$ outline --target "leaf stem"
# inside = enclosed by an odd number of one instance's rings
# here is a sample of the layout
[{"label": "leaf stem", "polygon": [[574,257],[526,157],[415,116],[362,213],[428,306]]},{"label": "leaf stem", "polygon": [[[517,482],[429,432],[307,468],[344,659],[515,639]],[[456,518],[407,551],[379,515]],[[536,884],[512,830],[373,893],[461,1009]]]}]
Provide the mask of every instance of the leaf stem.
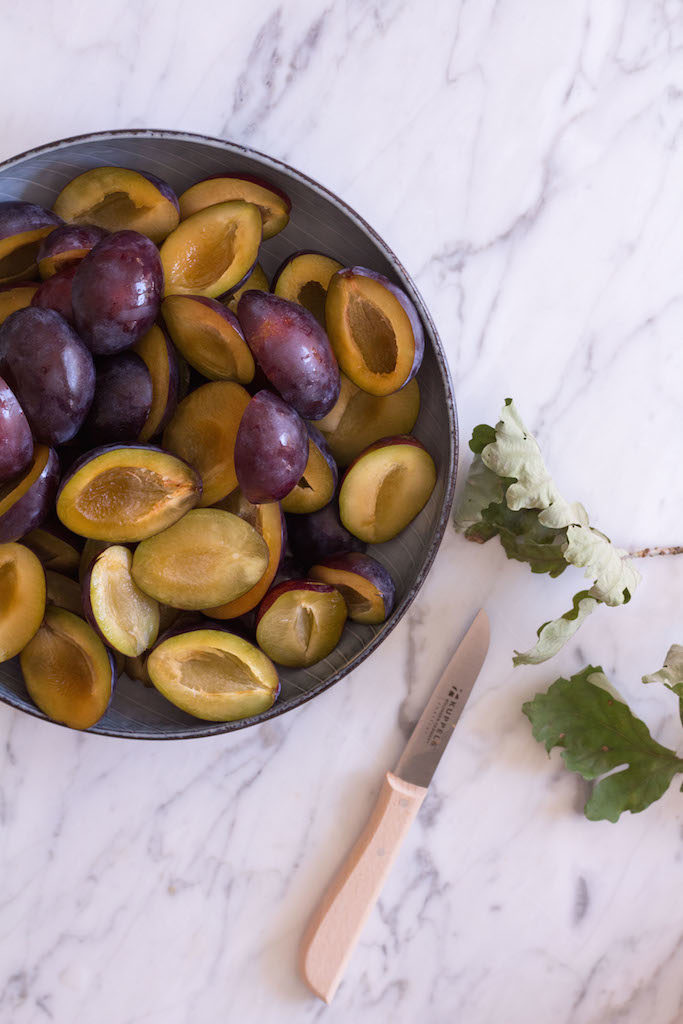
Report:
[{"label": "leaf stem", "polygon": [[633,558],[640,558],[660,556],[677,555],[683,554],[683,544],[678,546],[660,547],[648,547],[635,551],[629,552],[629,556]]}]

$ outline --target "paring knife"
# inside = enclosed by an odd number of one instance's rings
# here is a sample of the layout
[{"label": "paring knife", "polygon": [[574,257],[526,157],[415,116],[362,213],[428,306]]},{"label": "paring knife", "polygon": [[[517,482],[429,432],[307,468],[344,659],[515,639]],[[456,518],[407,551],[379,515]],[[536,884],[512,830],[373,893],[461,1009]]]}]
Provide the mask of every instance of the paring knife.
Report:
[{"label": "paring knife", "polygon": [[451,659],[427,703],[393,772],[386,773],[377,803],[361,835],[336,874],[308,924],[300,947],[300,968],[303,979],[317,996],[328,1003],[332,1000],[366,920],[378,897],[402,843],[425,797],[427,789],[481,669],[489,647],[490,630],[487,614],[481,609]]}]

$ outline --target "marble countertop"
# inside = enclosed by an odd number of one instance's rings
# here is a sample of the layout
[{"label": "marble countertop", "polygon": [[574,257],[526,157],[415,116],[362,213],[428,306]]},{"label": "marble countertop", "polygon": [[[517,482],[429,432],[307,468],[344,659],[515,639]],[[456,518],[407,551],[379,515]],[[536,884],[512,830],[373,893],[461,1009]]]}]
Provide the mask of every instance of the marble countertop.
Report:
[{"label": "marble countertop", "polygon": [[[568,607],[579,573],[552,582],[506,560],[498,543],[472,546],[449,530],[432,573],[407,619],[353,676],[296,712],[241,734],[179,744],[126,742],[67,732],[0,706],[0,1020],[13,1024],[210,1024],[214,1021],[335,1022],[562,1024],[671,1024],[683,1018],[682,929],[676,908],[683,883],[683,799],[675,786],[657,805],[616,825],[589,822],[580,814],[585,787],[533,741],[520,704],[560,675],[599,662],[661,741],[682,747],[674,700],[639,683],[682,635],[683,557],[642,560],[643,585],[627,608],[599,610],[551,665],[512,669],[512,649],[530,647],[538,624]],[[3,77],[14,85],[1,117],[0,158],[55,138],[108,127],[174,128],[220,135],[284,158],[346,198],[384,236],[416,279],[442,335],[454,377],[463,437],[475,423],[496,419],[503,397],[511,394],[540,441],[564,494],[584,501],[594,522],[625,548],[682,543],[683,239],[683,11],[667,0],[479,0],[255,3],[41,0],[3,10]],[[332,1006],[325,1009],[296,978],[295,955],[301,929],[331,872],[368,813],[380,784],[466,622],[483,603],[493,623],[491,654],[424,805]]]}]

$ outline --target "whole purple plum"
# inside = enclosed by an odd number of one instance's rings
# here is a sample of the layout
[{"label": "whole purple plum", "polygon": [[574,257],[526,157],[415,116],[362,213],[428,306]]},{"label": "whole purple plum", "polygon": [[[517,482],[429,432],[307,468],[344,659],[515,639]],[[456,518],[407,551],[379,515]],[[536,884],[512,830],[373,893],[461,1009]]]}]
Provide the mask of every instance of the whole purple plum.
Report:
[{"label": "whole purple plum", "polygon": [[163,290],[163,272],[157,248],[146,236],[133,231],[119,231],[107,237],[91,250],[78,266],[73,282],[72,301],[77,331],[94,354],[110,355],[132,346],[151,328],[158,314]]}]

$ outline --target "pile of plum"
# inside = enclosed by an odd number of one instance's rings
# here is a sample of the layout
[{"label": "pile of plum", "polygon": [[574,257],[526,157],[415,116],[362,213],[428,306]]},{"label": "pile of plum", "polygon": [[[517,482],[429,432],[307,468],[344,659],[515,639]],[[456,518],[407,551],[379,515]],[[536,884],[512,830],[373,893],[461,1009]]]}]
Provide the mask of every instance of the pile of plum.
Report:
[{"label": "pile of plum", "polygon": [[274,185],[229,173],[198,182],[177,198],[168,185],[152,175],[114,166],[89,169],[64,186],[51,211],[23,201],[0,203],[0,662],[18,656],[29,696],[48,717],[76,728],[89,728],[106,712],[117,676],[124,670],[193,716],[223,722],[258,714],[272,706],[280,690],[276,664],[303,669],[327,657],[339,642],[346,620],[375,625],[387,619],[394,602],[394,583],[387,569],[364,550],[397,536],[422,510],[436,485],[436,467],[425,447],[410,434],[420,410],[417,374],[425,345],[420,320],[408,296],[382,275],[315,252],[296,252],[283,263],[270,286],[258,262],[260,245],[288,225],[292,204]]}]

